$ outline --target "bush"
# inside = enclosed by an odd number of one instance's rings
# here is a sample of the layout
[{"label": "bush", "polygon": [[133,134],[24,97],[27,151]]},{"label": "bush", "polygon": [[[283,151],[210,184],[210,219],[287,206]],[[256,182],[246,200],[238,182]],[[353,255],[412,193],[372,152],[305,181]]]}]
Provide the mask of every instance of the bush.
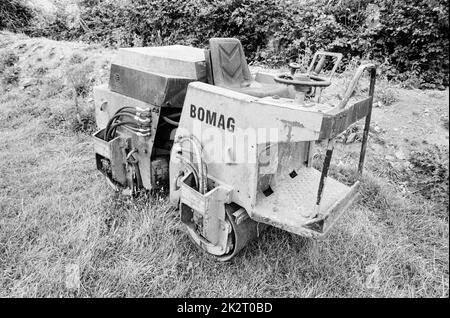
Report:
[{"label": "bush", "polygon": [[27,6],[26,7],[25,1],[19,0],[0,0],[0,29],[8,29],[12,31],[22,31],[29,23],[33,16],[32,10]]},{"label": "bush", "polygon": [[0,74],[4,74],[3,73],[6,69],[11,67],[15,65],[15,63],[17,63],[20,57],[11,50],[6,50],[0,53]]},{"label": "bush", "polygon": [[14,85],[18,84],[20,77],[21,68],[14,66],[11,67],[9,67],[4,70],[2,76],[2,80],[3,84],[8,85]]},{"label": "bush", "polygon": [[294,59],[299,55],[305,54],[307,47],[314,52],[321,49],[343,53],[345,62],[356,56],[365,59],[371,59],[379,62],[382,66],[383,75],[388,79],[404,81],[413,76],[418,76],[421,82],[448,85],[449,62],[448,57],[448,7],[447,2],[442,0],[436,1],[410,0],[399,1],[381,0],[333,0],[329,1],[304,1],[291,4],[290,11],[277,31],[274,36],[280,43],[280,49],[278,54],[272,50],[278,60],[284,63],[288,59]]},{"label": "bush", "polygon": [[24,29],[27,34],[70,40],[79,39],[89,42],[96,42],[111,46],[162,45],[174,43],[204,47],[210,37],[236,37],[240,39],[249,59],[277,66],[319,50],[340,52],[344,54],[344,66],[354,57],[378,61],[383,76],[389,80],[407,81],[414,77],[420,83],[448,85],[449,62],[448,57],[448,6],[445,0],[317,0],[216,0],[212,1],[202,0],[130,0],[126,1],[112,0],[81,0],[79,14],[74,25],[65,5],[60,5],[53,21]]},{"label": "bush", "polygon": [[380,102],[385,106],[390,106],[399,100],[398,94],[396,90],[392,88],[381,85],[378,85],[378,87],[376,87],[375,98],[379,99]]},{"label": "bush", "polygon": [[88,134],[92,134],[94,132],[96,128],[96,124],[94,111],[88,111],[83,109],[80,113],[75,114],[71,114],[70,119],[70,129],[74,132],[78,133],[79,132]]},{"label": "bush", "polygon": [[430,147],[425,151],[412,152],[409,160],[412,166],[411,172],[408,176],[408,183],[415,188],[417,193],[419,193],[427,199],[431,200],[437,204],[437,212],[440,212],[444,217],[448,219],[449,205],[449,152],[448,148],[433,146],[435,147]]},{"label": "bush", "polygon": [[449,130],[449,116],[448,114],[441,117],[442,126],[446,129]]},{"label": "bush", "polygon": [[[95,80],[93,77],[94,66],[93,63],[73,64],[69,60],[69,65],[66,70],[66,76],[68,85],[73,88],[76,97],[86,97],[91,91]],[[71,59],[78,55],[73,55]]]}]

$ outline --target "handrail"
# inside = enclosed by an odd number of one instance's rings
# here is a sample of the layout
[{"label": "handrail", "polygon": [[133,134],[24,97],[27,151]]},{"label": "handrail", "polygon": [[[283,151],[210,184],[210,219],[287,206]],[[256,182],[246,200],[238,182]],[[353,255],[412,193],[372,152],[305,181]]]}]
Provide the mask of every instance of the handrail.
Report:
[{"label": "handrail", "polygon": [[358,82],[365,70],[371,70],[371,77],[370,81],[371,81],[370,85],[371,89],[369,91],[369,96],[373,96],[374,90],[373,92],[374,87],[376,71],[376,66],[371,63],[367,63],[369,64],[364,64],[358,67],[358,68],[355,74],[349,84],[346,90],[343,98],[339,104],[338,103],[337,109],[342,109],[344,108],[351,97],[355,89]]}]

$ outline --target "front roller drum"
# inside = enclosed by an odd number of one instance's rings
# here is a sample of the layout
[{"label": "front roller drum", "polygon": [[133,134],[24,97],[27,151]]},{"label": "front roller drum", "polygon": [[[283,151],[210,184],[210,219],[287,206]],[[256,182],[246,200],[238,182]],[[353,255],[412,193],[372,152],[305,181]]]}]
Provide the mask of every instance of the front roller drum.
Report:
[{"label": "front roller drum", "polygon": [[225,204],[226,221],[230,230],[228,236],[227,247],[228,247],[225,253],[221,255],[217,255],[211,247],[211,243],[206,240],[190,222],[185,222],[186,224],[187,232],[191,240],[197,247],[221,261],[228,261],[236,255],[251,241],[257,238],[260,234],[267,226],[266,224],[259,223],[251,219],[245,211],[244,209],[233,203],[231,204]]}]

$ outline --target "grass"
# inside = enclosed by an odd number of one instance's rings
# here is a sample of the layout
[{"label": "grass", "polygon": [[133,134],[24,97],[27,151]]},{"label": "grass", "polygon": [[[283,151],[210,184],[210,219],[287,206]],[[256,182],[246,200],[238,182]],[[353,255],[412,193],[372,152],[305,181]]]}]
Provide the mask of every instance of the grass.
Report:
[{"label": "grass", "polygon": [[[380,165],[369,159],[359,201],[340,220],[326,240],[316,242],[273,228],[266,231],[258,241],[253,242],[229,263],[220,263],[196,249],[185,234],[177,213],[168,206],[166,196],[159,194],[152,197],[144,195],[134,199],[113,193],[95,167],[90,136],[87,132],[93,127],[91,121],[84,130],[72,125],[76,119],[73,88],[64,73],[73,53],[89,58],[74,58],[81,65],[94,65],[86,94],[80,94],[77,101],[83,113],[92,120],[91,83],[107,79],[108,60],[112,53],[99,48],[85,53],[87,45],[25,38],[7,33],[0,33],[0,39],[6,38],[7,48],[27,44],[18,63],[23,70],[18,86],[1,85],[0,101],[0,297],[229,297],[448,297],[448,221],[433,213],[433,202],[417,198],[410,193],[403,193],[397,184],[386,177]],[[355,166],[356,156],[351,153],[335,170],[338,177],[351,179],[350,166]],[[32,76],[38,80],[35,85],[22,89],[21,82]],[[79,279],[70,280],[74,267],[79,273]],[[47,48],[56,47],[53,57],[49,58]],[[33,59],[41,57],[41,61],[35,64]]]}]

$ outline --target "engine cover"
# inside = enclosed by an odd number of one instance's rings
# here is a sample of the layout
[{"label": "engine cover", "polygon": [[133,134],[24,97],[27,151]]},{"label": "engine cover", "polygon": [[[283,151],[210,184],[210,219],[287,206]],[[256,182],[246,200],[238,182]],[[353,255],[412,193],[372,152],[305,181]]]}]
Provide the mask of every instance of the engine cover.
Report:
[{"label": "engine cover", "polygon": [[125,95],[144,102],[163,107],[182,107],[187,87],[190,82],[197,81],[206,82],[206,67],[204,50],[187,46],[177,45],[172,46],[131,48],[120,49],[111,66],[109,88],[114,92]]}]

